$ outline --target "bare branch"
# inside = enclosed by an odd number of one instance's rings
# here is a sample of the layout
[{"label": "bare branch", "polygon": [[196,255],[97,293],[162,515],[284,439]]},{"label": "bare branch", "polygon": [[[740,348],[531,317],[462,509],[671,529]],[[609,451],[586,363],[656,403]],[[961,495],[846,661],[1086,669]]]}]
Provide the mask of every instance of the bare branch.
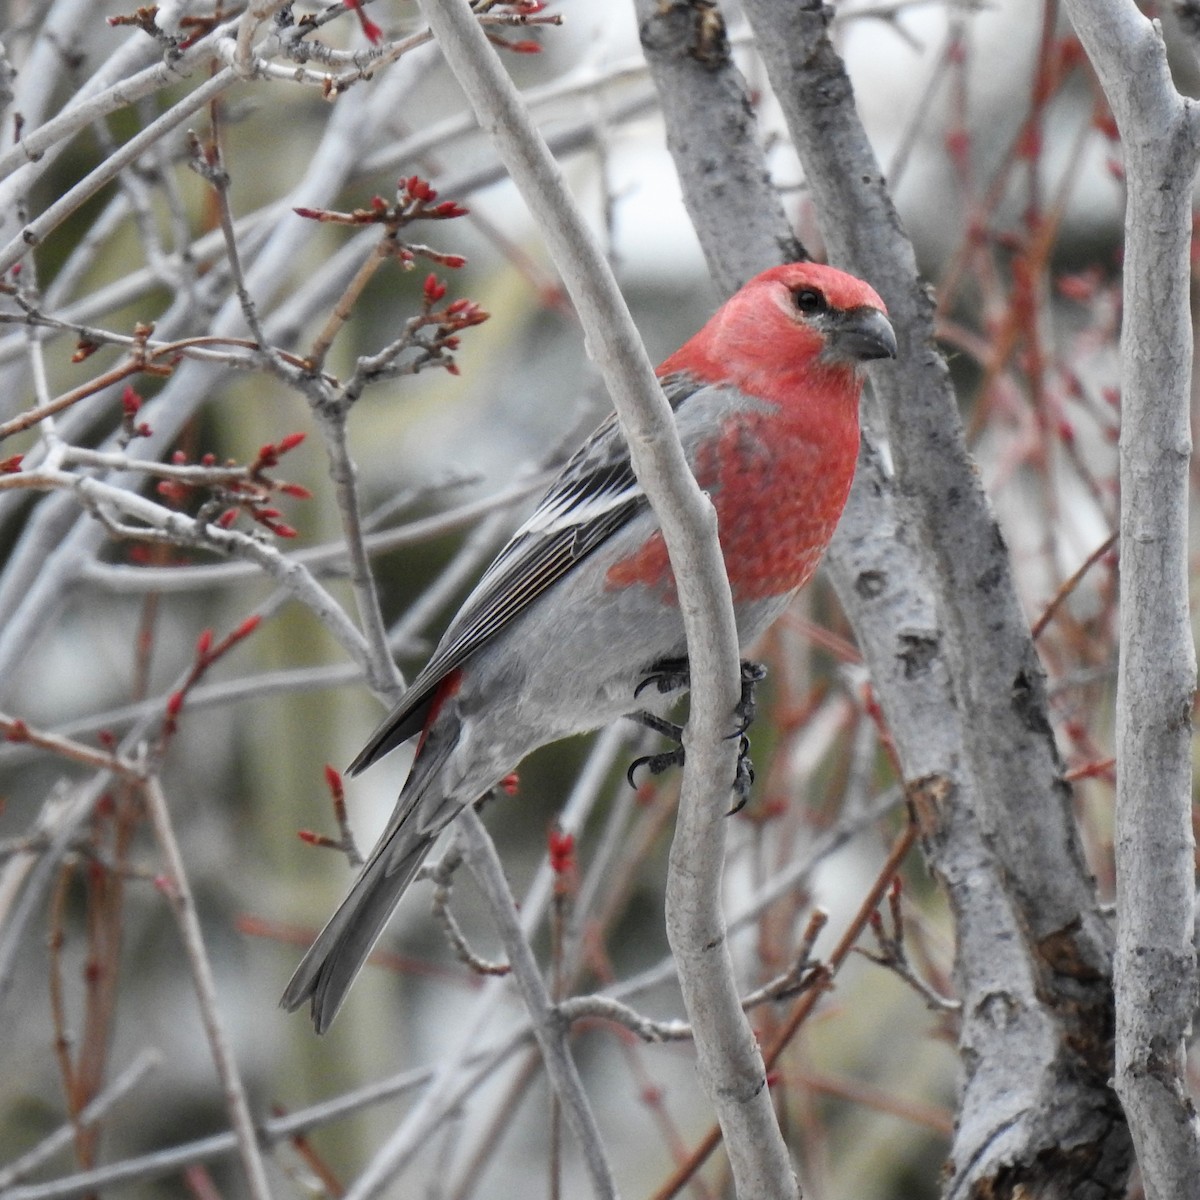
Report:
[{"label": "bare branch", "polygon": [[688,470],[668,407],[598,245],[570,199],[560,173],[466,3],[423,4],[423,12],[482,125],[493,138],[527,204],[539,222],[588,335],[588,343],[620,415],[636,473],[658,516],[679,590],[693,683],[683,790],[668,880],[667,933],[679,963],[685,1002],[694,1025],[701,1072],[726,1132],[737,1186],[781,1197],[796,1194],[796,1181],[767,1092],[761,1056],[741,1009],[726,941],[720,899],[725,830],[721,812],[733,774],[734,743],[724,740],[728,718],[737,700],[737,643],[730,593],[716,536],[715,513]]},{"label": "bare branch", "polygon": [[142,1049],[129,1065],[69,1123],[61,1127],[23,1155],[0,1169],[0,1190],[9,1188],[68,1146],[79,1129],[94,1127],[129,1093],[140,1083],[144,1076],[162,1064],[162,1054],[155,1049]]},{"label": "bare branch", "polygon": [[256,1200],[269,1200],[271,1193],[239,1068],[226,1034],[213,974],[181,852],[175,836],[165,796],[157,777],[152,776],[146,780],[143,790],[151,822],[169,873],[162,889],[175,915],[191,970],[202,1020],[235,1135],[250,1194]]},{"label": "bare branch", "polygon": [[1160,28],[1126,0],[1099,9],[1071,0],[1067,7],[1112,105],[1123,143],[1127,188],[1122,364],[1120,649],[1116,721],[1117,797],[1116,1087],[1129,1120],[1147,1198],[1163,1200],[1188,1193],[1200,1178],[1200,1126],[1188,1088],[1186,1058],[1196,994],[1194,931],[1195,844],[1192,820],[1192,719],[1197,664],[1189,601],[1188,518],[1193,340],[1190,310],[1193,187],[1200,159],[1200,126],[1193,103],[1175,91]]},{"label": "bare branch", "polygon": [[495,847],[474,810],[467,808],[459,818],[465,859],[486,899],[532,1023],[548,1077],[582,1153],[596,1197],[615,1197],[617,1193],[609,1161],[592,1111],[567,1044],[564,1027],[559,1019],[529,943],[521,928],[519,918]]}]

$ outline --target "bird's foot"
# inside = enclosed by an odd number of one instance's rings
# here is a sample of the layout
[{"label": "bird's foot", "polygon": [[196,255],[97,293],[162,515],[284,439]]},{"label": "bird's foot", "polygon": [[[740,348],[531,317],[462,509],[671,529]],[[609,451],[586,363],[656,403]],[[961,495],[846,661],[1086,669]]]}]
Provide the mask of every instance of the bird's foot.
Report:
[{"label": "bird's foot", "polygon": [[733,714],[737,719],[738,724],[734,736],[740,736],[754,724],[754,715],[758,708],[758,703],[755,694],[755,689],[767,676],[767,668],[762,664],[742,659],[742,693],[741,698],[734,707]]},{"label": "bird's foot", "polygon": [[[627,780],[632,788],[636,788],[635,774],[639,768],[645,766],[651,775],[658,775],[672,766],[682,766],[684,759],[684,750],[682,745],[683,727],[646,711],[639,711],[630,715],[632,719],[677,743],[672,750],[637,758],[630,765],[627,771]],[[643,681],[643,687],[650,680]]]},{"label": "bird's foot", "polygon": [[649,673],[637,686],[634,693],[635,700],[645,690],[653,685],[660,695],[690,686],[690,674],[689,661],[685,656],[681,658],[665,658],[657,661],[650,666]]},{"label": "bird's foot", "polygon": [[640,756],[631,763],[627,771],[627,780],[630,786],[636,789],[638,785],[635,776],[639,768],[645,767],[651,776],[657,776],[673,766],[682,766],[685,759],[685,753],[682,745],[670,750],[651,755]]},{"label": "bird's foot", "polygon": [[[627,769],[627,780],[630,786],[637,789],[636,772],[644,766],[653,777],[673,766],[682,766],[686,758],[682,742],[683,730],[681,726],[644,711],[632,713],[631,718],[677,743],[671,750],[636,758]],[[735,798],[735,805],[726,815],[731,816],[741,811],[747,803],[755,777],[753,764],[749,756],[750,743],[743,727],[730,736],[739,737],[739,750],[732,790]],[[755,671],[749,682],[751,692],[749,717],[743,710],[746,694],[744,681],[743,702],[739,705],[738,716],[748,724],[753,714],[752,685],[762,678],[766,671],[756,664],[744,664]]]},{"label": "bird's foot", "polygon": [[739,751],[733,788],[735,805],[726,815],[731,816],[741,811],[747,803],[755,777],[754,767],[749,755],[750,743],[746,733],[753,721],[756,713],[756,685],[767,676],[767,668],[763,664],[743,659],[740,665],[741,687],[740,698],[733,712],[738,723],[732,736],[739,737]]},{"label": "bird's foot", "polygon": [[[651,685],[661,694],[690,687],[690,665],[687,657],[661,659],[652,664],[647,675],[637,686],[634,693],[635,699]],[[738,734],[744,733],[753,720],[755,712],[755,685],[767,676],[767,668],[763,664],[743,659],[740,664],[741,696],[734,712],[739,721]]]},{"label": "bird's foot", "polygon": [[754,766],[749,756],[750,742],[743,732],[737,735],[740,739],[733,791],[735,802],[733,807],[727,812],[725,816],[733,816],[742,810],[748,801],[755,776]]}]

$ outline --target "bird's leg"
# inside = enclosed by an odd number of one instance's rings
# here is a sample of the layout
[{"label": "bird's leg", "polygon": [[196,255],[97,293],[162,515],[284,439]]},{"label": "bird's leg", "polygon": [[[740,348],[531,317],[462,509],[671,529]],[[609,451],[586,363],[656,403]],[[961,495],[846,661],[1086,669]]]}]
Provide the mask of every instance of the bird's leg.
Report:
[{"label": "bird's leg", "polygon": [[[766,675],[766,668],[761,664],[743,660],[740,665],[741,679],[741,695],[734,711],[738,724],[731,736],[739,738],[739,752],[733,789],[737,801],[728,816],[738,812],[746,805],[755,776],[752,762],[749,757],[750,744],[745,732],[753,721],[756,709],[755,687]],[[631,718],[676,742],[673,750],[636,758],[627,771],[627,779],[631,787],[636,787],[634,775],[639,767],[645,766],[653,776],[659,774],[671,766],[682,766],[685,757],[682,742],[682,727],[643,710],[630,714]],[[650,672],[635,689],[635,697],[652,684],[662,694],[688,686],[690,682],[689,664],[687,658],[659,660],[651,666]]]}]

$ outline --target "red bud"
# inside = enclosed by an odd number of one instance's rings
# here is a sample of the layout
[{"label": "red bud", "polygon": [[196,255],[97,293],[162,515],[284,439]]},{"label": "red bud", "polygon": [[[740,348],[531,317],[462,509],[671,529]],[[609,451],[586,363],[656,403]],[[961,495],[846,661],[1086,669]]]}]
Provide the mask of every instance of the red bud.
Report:
[{"label": "red bud", "polygon": [[423,290],[426,301],[431,304],[441,299],[446,293],[446,285],[440,282],[435,274],[431,272],[424,281]]},{"label": "red bud", "polygon": [[556,828],[552,828],[548,836],[548,846],[550,866],[555,875],[562,875],[569,871],[574,865],[574,838],[572,834],[563,832]]},{"label": "red bud", "polygon": [[324,768],[325,781],[328,788],[335,801],[341,801],[344,796],[344,787],[342,775],[332,765],[326,764]]},{"label": "red bud", "polygon": [[253,614],[245,619],[234,631],[228,639],[230,643],[243,639],[253,633],[261,623],[262,618],[261,614]]}]

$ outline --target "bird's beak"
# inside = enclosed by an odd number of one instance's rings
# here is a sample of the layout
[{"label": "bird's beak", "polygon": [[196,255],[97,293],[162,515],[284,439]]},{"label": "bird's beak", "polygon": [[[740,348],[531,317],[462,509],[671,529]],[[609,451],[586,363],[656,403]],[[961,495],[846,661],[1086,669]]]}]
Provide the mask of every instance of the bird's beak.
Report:
[{"label": "bird's beak", "polygon": [[842,311],[826,328],[827,341],[824,357],[849,362],[863,362],[883,358],[895,358],[898,350],[896,337],[892,325],[884,313],[873,307],[864,306]]}]

